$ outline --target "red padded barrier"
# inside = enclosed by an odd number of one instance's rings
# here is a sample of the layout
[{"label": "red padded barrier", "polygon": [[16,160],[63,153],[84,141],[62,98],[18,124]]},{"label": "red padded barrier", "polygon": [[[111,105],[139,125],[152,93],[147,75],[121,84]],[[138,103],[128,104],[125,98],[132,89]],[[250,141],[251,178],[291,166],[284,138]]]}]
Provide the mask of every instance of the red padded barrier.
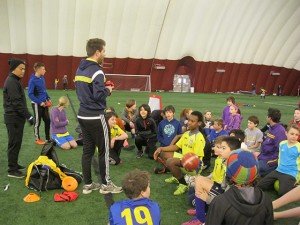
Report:
[{"label": "red padded barrier", "polygon": [[[222,92],[244,90],[251,90],[251,84],[255,83],[258,92],[262,86],[266,89],[269,94],[277,91],[278,84],[283,86],[283,95],[297,95],[297,90],[300,83],[300,71],[294,69],[290,69],[279,67],[262,65],[216,62],[196,62],[193,58],[188,56],[180,60],[141,59],[123,58],[117,58],[105,59],[105,62],[112,63],[112,68],[105,68],[105,73],[126,74],[151,74],[152,87],[152,91],[157,90],[164,90],[168,91],[173,89],[173,77],[180,66],[185,66],[190,76],[192,84],[195,88],[195,92],[213,92],[218,91]],[[69,88],[74,88],[73,79],[75,75],[77,67],[81,59],[80,57],[64,56],[49,56],[25,54],[8,54],[0,53],[0,66],[1,70],[0,83],[0,87],[3,87],[3,83],[8,73],[9,67],[7,62],[9,58],[14,57],[24,59],[27,63],[27,69],[23,81],[24,86],[27,86],[28,80],[30,75],[33,71],[33,64],[39,60],[45,64],[47,72],[45,76],[47,88],[53,88],[54,84],[54,80],[56,77],[60,79],[59,88],[63,88],[61,81],[64,74],[68,74],[69,84]],[[165,65],[165,69],[161,70],[156,69],[151,65],[155,64]],[[280,72],[280,76],[271,76],[270,71]],[[225,69],[224,73],[218,73],[216,69]]]}]

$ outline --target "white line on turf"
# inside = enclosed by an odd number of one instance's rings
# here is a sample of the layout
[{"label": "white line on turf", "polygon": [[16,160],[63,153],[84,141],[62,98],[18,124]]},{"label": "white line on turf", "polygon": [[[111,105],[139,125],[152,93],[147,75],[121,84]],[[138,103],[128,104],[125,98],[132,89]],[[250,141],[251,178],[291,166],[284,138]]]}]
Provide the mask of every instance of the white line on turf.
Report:
[{"label": "white line on turf", "polygon": [[263,102],[265,103],[273,105],[287,106],[290,107],[296,107],[296,104],[294,105],[283,104],[270,102]]}]

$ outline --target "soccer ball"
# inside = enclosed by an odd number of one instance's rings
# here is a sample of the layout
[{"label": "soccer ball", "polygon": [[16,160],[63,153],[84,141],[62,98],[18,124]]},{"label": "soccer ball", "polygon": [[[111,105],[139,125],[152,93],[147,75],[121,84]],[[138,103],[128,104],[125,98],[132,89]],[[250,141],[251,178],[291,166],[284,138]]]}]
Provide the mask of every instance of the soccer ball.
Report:
[{"label": "soccer ball", "polygon": [[192,153],[187,153],[182,157],[181,162],[182,166],[188,171],[192,171],[197,169],[199,165],[200,161],[199,157],[196,154]]}]

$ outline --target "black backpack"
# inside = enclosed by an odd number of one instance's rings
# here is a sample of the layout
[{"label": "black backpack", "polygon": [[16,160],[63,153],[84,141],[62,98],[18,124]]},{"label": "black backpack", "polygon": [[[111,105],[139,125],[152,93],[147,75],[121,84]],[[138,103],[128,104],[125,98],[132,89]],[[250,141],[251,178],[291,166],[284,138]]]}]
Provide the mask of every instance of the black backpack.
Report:
[{"label": "black backpack", "polygon": [[27,175],[25,182],[25,186],[31,189],[38,191],[45,191],[55,189],[60,189],[62,184],[62,179],[65,175],[74,177],[77,180],[78,184],[82,182],[83,178],[81,173],[68,168],[64,164],[60,165],[59,164],[58,158],[56,153],[52,142],[45,144],[41,152],[41,156],[34,162],[30,164],[28,168]]}]

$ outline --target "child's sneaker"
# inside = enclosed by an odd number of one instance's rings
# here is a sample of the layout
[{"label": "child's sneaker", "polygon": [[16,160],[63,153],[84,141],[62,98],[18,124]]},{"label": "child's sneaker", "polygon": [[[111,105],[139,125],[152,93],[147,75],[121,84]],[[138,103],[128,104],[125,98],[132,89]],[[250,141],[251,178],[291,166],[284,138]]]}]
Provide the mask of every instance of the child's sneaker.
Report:
[{"label": "child's sneaker", "polygon": [[193,187],[195,186],[195,176],[193,176],[186,174],[184,177],[185,180],[188,185],[188,186]]},{"label": "child's sneaker", "polygon": [[206,224],[201,222],[202,221],[199,221],[196,217],[186,222],[181,224],[182,225],[202,225]]},{"label": "child's sneaker", "polygon": [[196,209],[194,208],[189,209],[187,210],[187,214],[191,216],[195,216],[196,214]]},{"label": "child's sneaker", "polygon": [[177,183],[178,185],[179,181],[173,176],[169,178],[166,178],[165,181],[167,183]]},{"label": "child's sneaker", "polygon": [[203,223],[195,217],[195,218],[192,219],[186,222],[181,224],[182,225],[203,225],[206,223]]},{"label": "child's sneaker", "polygon": [[98,183],[96,183],[92,182],[92,183],[87,185],[87,184],[83,186],[83,190],[82,193],[85,194],[90,194],[93,190],[97,190],[100,189],[101,185]]},{"label": "child's sneaker", "polygon": [[123,191],[122,188],[123,187],[119,187],[114,184],[112,183],[114,182],[110,182],[106,184],[107,185],[103,184],[101,186],[99,192],[102,194],[115,193],[113,194],[120,193]]},{"label": "child's sneaker", "polygon": [[136,157],[137,158],[141,158],[143,155],[143,151],[138,151]]},{"label": "child's sneaker", "polygon": [[188,186],[183,184],[179,184],[177,188],[173,194],[176,195],[181,195],[187,192],[188,190]]}]

